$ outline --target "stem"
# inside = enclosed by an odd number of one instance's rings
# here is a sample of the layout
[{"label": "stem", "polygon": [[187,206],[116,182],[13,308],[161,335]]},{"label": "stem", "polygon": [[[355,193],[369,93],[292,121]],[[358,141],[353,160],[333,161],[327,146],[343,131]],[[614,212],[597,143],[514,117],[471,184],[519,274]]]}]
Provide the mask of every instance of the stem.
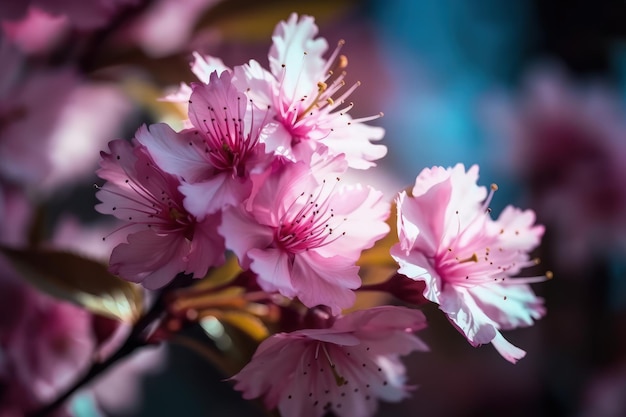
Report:
[{"label": "stem", "polygon": [[149,326],[162,315],[165,310],[164,294],[168,291],[164,290],[158,296],[151,308],[136,322],[127,338],[120,348],[104,361],[93,363],[88,371],[84,376],[80,378],[64,392],[52,402],[28,415],[28,417],[45,417],[54,411],[69,399],[74,393],[97,377],[119,360],[127,356],[133,352],[139,347],[146,345],[146,339],[144,333]]},{"label": "stem", "polygon": [[126,356],[132,352],[138,347],[144,344],[141,340],[129,336],[121,347],[112,355],[104,361],[94,363],[86,374],[72,385],[70,388],[51,403],[35,412],[29,415],[29,417],[44,417],[58,408],[78,390],[90,382],[113,364]]}]

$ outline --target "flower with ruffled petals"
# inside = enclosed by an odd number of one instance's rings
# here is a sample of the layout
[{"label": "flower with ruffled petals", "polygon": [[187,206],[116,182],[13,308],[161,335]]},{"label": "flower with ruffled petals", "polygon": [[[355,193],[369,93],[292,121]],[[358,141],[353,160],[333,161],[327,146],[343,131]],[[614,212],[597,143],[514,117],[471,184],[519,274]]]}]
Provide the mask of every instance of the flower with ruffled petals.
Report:
[{"label": "flower with ruffled petals", "polygon": [[[95,207],[99,212],[112,215],[127,222],[128,233],[127,242],[116,246],[112,252],[110,262],[111,271],[131,281],[138,282],[151,289],[162,287],[173,279],[179,272],[186,272],[198,278],[205,276],[210,266],[218,265],[224,262],[224,242],[215,229],[220,219],[219,213],[199,220],[187,211],[183,205],[184,195],[179,191],[180,181],[177,177],[162,171],[154,162],[142,145],[131,145],[128,141],[116,140],[109,143],[110,153],[102,153],[101,167],[97,174],[107,181],[96,194],[101,203]],[[139,142],[147,142],[156,138],[176,134],[164,124],[140,128],[136,136]]]},{"label": "flower with ruffled petals", "polygon": [[422,312],[401,307],[382,306],[365,310],[357,311],[337,319],[331,327],[326,329],[310,329],[274,335],[260,345],[250,363],[231,379],[236,381],[235,389],[241,391],[246,399],[263,397],[267,409],[278,408],[282,417],[321,417],[329,412],[340,417],[369,417],[375,413],[378,406],[377,399],[393,402],[400,401],[408,396],[408,388],[405,384],[405,369],[398,357],[416,350],[427,351],[426,345],[412,333],[427,327]]},{"label": "flower with ruffled petals", "polygon": [[477,186],[478,166],[473,166],[466,172],[464,166],[459,164],[452,168],[436,167],[422,170],[409,197],[405,191],[397,197],[399,243],[392,248],[392,254],[400,266],[399,272],[415,280],[425,282],[424,297],[438,304],[452,322],[466,337],[473,346],[491,342],[504,358],[514,363],[526,354],[505,339],[499,331],[529,325],[546,313],[541,299],[535,296],[528,283],[545,280],[546,277],[512,278],[524,268],[536,264],[527,254],[538,245],[544,230],[543,226],[534,225],[535,215],[531,210],[524,211],[507,206],[496,221],[491,219],[488,205],[496,187],[492,186],[489,197],[485,187]]},{"label": "flower with ruffled petals", "polygon": [[185,208],[196,217],[202,219],[205,215],[217,212],[227,205],[237,205],[250,195],[252,185],[250,174],[260,171],[269,163],[271,155],[266,155],[264,145],[261,141],[262,129],[271,129],[271,124],[266,123],[266,110],[259,109],[233,86],[229,71],[224,71],[219,77],[215,70],[210,76],[209,84],[197,83],[193,85],[193,91],[189,100],[189,117],[194,130],[187,135],[170,134],[138,137],[139,141],[147,148],[159,166],[166,171],[185,179],[179,190],[185,195]]},{"label": "flower with ruffled petals", "polygon": [[358,86],[358,82],[347,88],[345,80],[348,59],[339,53],[345,41],[340,41],[331,55],[326,60],[323,56],[328,48],[328,42],[323,38],[315,38],[319,30],[311,16],[298,16],[294,12],[287,21],[280,22],[276,27],[272,37],[273,43],[269,53],[270,71],[265,70],[255,60],[234,69],[238,82],[250,88],[252,98],[260,105],[266,104],[272,107],[283,129],[276,134],[268,147],[294,160],[307,160],[313,152],[321,146],[328,147],[331,155],[345,154],[349,165],[354,168],[365,169],[375,165],[374,161],[386,155],[386,146],[370,143],[382,139],[384,132],[383,128],[366,125],[364,122],[378,118],[381,114],[354,120],[348,113],[354,105],[345,101]]},{"label": "flower with ruffled petals", "polygon": [[[331,155],[344,154],[351,168],[366,169],[375,165],[375,161],[385,156],[387,150],[384,145],[372,144],[384,136],[384,128],[368,125],[364,122],[379,118],[381,114],[354,120],[348,113],[355,104],[345,102],[360,83],[356,83],[346,89],[345,69],[349,60],[339,52],[344,43],[340,41],[336,49],[326,60],[322,57],[329,47],[325,38],[315,38],[319,30],[311,16],[299,16],[294,13],[289,19],[278,24],[272,36],[273,44],[269,52],[270,71],[266,70],[256,60],[250,60],[247,64],[228,69],[220,59],[195,53],[191,71],[202,81],[206,83],[212,71],[227,71],[233,73],[233,82],[262,108],[269,107],[275,120],[279,122],[278,129],[265,140],[267,149],[293,161],[308,161],[313,153],[323,147],[328,149]],[[177,102],[185,101],[192,90],[184,83],[177,93],[165,98]]]},{"label": "flower with ruffled petals", "polygon": [[277,291],[288,297],[297,297],[306,305],[310,307],[322,304],[332,308],[334,315],[353,304],[355,296],[352,290],[358,288],[361,283],[355,263],[363,250],[370,247],[390,230],[385,221],[389,213],[389,204],[382,200],[382,193],[371,188],[358,185],[341,184],[336,173],[346,165],[341,157],[326,160],[322,158],[311,166],[302,162],[284,165],[264,177],[263,183],[256,188],[246,207],[233,207],[223,212],[223,220],[219,230],[226,240],[227,247],[235,252],[244,268],[250,267],[258,276],[259,285],[266,291]]}]

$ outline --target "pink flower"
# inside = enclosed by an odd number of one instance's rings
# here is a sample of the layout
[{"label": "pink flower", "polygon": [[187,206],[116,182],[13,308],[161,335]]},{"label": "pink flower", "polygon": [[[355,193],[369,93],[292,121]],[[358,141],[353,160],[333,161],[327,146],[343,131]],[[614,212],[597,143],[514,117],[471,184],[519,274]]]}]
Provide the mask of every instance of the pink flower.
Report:
[{"label": "pink flower", "polygon": [[[269,52],[270,72],[254,60],[233,69],[233,82],[253,100],[256,105],[262,108],[269,107],[279,124],[277,131],[266,139],[267,150],[281,155],[292,161],[308,161],[314,152],[327,147],[331,155],[345,154],[350,168],[366,169],[375,165],[374,161],[383,157],[387,151],[386,146],[370,143],[383,138],[384,129],[363,123],[378,118],[380,114],[353,120],[348,113],[354,105],[345,101],[358,86],[358,82],[347,88],[345,82],[347,58],[339,53],[344,42],[340,41],[336,49],[327,59],[322,58],[328,47],[326,39],[315,37],[319,31],[312,17],[292,14],[288,20],[278,23],[272,38],[273,44]],[[220,71],[227,69],[221,60],[211,57],[204,57],[196,53],[192,71],[205,83],[210,74],[214,70]],[[183,85],[177,94],[167,97],[174,101],[180,101],[189,94],[189,87]]]},{"label": "pink flower", "polygon": [[[0,410],[0,416],[20,416],[33,411],[53,400],[77,378],[88,366],[94,347],[94,342],[91,330],[91,315],[75,306],[68,303],[58,301],[35,290],[22,282],[3,257],[0,261],[2,267],[0,275],[0,313],[4,319],[0,321]],[[64,415],[64,408],[54,415]]]},{"label": "pink flower", "polygon": [[341,41],[328,59],[322,58],[328,47],[326,39],[316,37],[318,29],[311,16],[298,17],[294,12],[289,19],[278,24],[272,36],[273,44],[269,52],[270,71],[265,70],[254,60],[234,70],[238,81],[251,89],[251,96],[258,105],[271,105],[283,127],[281,136],[275,135],[272,143],[267,146],[293,160],[307,160],[311,153],[321,146],[328,147],[331,155],[345,154],[349,165],[354,168],[365,169],[375,165],[373,161],[382,158],[386,153],[386,146],[370,143],[382,139],[384,132],[383,128],[370,126],[362,123],[377,118],[381,115],[354,120],[348,113],[354,105],[345,101],[358,86],[358,82],[345,89],[345,72],[348,62],[347,57],[338,53],[345,42]]},{"label": "pink flower", "polygon": [[626,120],[622,99],[606,87],[598,84],[577,85],[563,72],[554,68],[543,68],[530,73],[523,89],[519,95],[506,101],[491,103],[488,123],[505,149],[497,154],[503,169],[522,179],[529,186],[532,204],[541,220],[549,226],[558,242],[553,246],[560,267],[576,272],[589,265],[593,257],[607,253],[597,248],[609,246],[623,253],[626,249],[626,186],[624,182],[626,174]]},{"label": "pink flower", "polygon": [[262,170],[269,162],[270,155],[266,155],[261,136],[263,129],[267,127],[265,115],[268,109],[260,110],[232,85],[230,72],[225,71],[218,77],[217,72],[211,73],[208,84],[194,84],[189,103],[189,115],[194,131],[184,135],[141,135],[138,139],[149,151],[161,168],[184,179],[180,189],[185,196],[185,208],[197,218],[202,218],[207,214],[219,212],[225,206],[238,204],[248,197],[252,189],[251,174]]},{"label": "pink flower", "polygon": [[514,363],[526,353],[511,344],[501,335],[500,331],[528,325],[545,314],[542,300],[534,295],[527,283],[545,280],[545,277],[511,278],[524,268],[536,264],[527,253],[539,244],[544,228],[534,224],[535,216],[533,212],[507,206],[497,220],[491,220],[488,206],[496,186],[488,196],[486,189],[477,185],[478,167],[473,165],[466,173],[464,166],[459,164],[452,168],[440,168],[424,169],[416,179],[412,197],[403,192],[397,197],[399,243],[392,248],[391,253],[400,266],[399,272],[417,281],[425,281],[424,297],[438,304],[452,322],[473,346],[491,342],[504,358]]},{"label": "pink flower", "polygon": [[259,285],[266,291],[277,291],[288,297],[298,297],[306,306],[313,307],[320,304],[330,306],[335,314],[352,305],[355,298],[353,290],[361,285],[356,264],[362,250],[370,247],[390,230],[385,221],[389,213],[389,204],[382,200],[382,193],[369,187],[342,184],[336,174],[346,166],[341,157],[328,160],[321,159],[311,166],[302,162],[284,165],[270,172],[254,192],[246,207],[233,207],[223,212],[223,222],[218,231],[226,238],[227,247],[235,252],[244,268],[250,267],[258,276]]},{"label": "pink flower", "polygon": [[0,68],[0,176],[22,185],[34,185],[44,180],[52,172],[52,163],[49,157],[51,147],[50,132],[54,130],[58,119],[69,100],[71,93],[79,84],[78,76],[69,68],[46,71],[30,71],[25,78],[23,70],[24,59],[7,40],[0,38],[0,61],[4,63]]},{"label": "pink flower", "polygon": [[[163,171],[156,165],[141,145],[133,145],[121,139],[109,143],[110,153],[103,152],[99,176],[107,181],[96,194],[102,203],[95,207],[99,212],[113,215],[119,219],[127,221],[129,232],[127,242],[117,246],[111,254],[110,265],[111,271],[131,281],[140,282],[147,288],[152,289],[162,287],[173,279],[179,272],[186,272],[198,278],[205,276],[210,266],[218,265],[224,262],[224,246],[222,238],[217,234],[216,228],[220,218],[219,214],[206,216],[200,221],[183,207],[183,196],[178,189],[181,183],[178,178]],[[158,136],[173,136],[177,134],[164,124],[140,128],[136,135],[138,142],[146,142]]]},{"label": "pink flower", "polygon": [[407,398],[409,389],[405,384],[405,370],[398,357],[416,350],[427,351],[426,345],[411,333],[426,327],[425,318],[421,312],[401,307],[381,306],[365,310],[357,311],[340,318],[328,329],[311,329],[275,334],[260,345],[250,363],[231,379],[236,381],[235,389],[241,391],[246,399],[263,397],[267,409],[278,408],[282,417],[321,417],[330,411],[340,417],[371,417],[377,410],[377,399],[394,402]]},{"label": "pink flower", "polygon": [[[211,25],[198,24],[207,11],[218,4],[219,0],[187,0],[182,2],[178,0],[155,0],[148,5],[128,26],[123,29],[116,40],[124,45],[129,43],[136,44],[143,49],[146,54],[152,58],[164,57],[188,51],[191,45],[201,43],[205,47],[209,47],[213,44],[221,41],[221,34],[219,30]],[[168,30],[163,30],[164,26]]]},{"label": "pink flower", "polygon": [[70,29],[70,23],[66,16],[53,16],[35,7],[31,7],[27,12],[23,19],[16,21],[1,21],[0,24],[3,31],[12,42],[18,46],[20,50],[28,54],[34,54],[48,52],[58,45],[68,33]]},{"label": "pink flower", "polygon": [[124,8],[138,3],[138,0],[26,0],[18,2],[4,2],[0,3],[0,15],[3,19],[12,20],[20,20],[27,14],[30,9],[37,8],[53,16],[67,16],[72,25],[79,29],[86,30],[96,29],[105,25],[118,13]]},{"label": "pink flower", "polygon": [[38,192],[48,192],[72,185],[93,173],[98,161],[98,152],[118,130],[125,117],[131,110],[130,102],[113,84],[97,83],[86,83],[70,68],[47,70],[33,68],[28,71],[22,69],[26,63],[21,55],[9,43],[0,41],[0,60],[5,63],[0,70],[0,177],[27,187],[34,188]]}]

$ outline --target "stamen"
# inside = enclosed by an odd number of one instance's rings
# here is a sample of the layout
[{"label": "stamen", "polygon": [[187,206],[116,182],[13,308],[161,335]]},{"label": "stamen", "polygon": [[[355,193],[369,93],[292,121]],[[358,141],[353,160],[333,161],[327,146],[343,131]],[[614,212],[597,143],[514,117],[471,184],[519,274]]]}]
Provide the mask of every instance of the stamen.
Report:
[{"label": "stamen", "polygon": [[313,108],[317,106],[320,99],[324,92],[327,90],[328,86],[325,82],[320,81],[317,85],[318,89],[318,91],[317,95],[311,102],[307,108],[301,112],[299,114],[296,120],[297,121],[299,120],[312,110]]},{"label": "stamen", "polygon": [[330,366],[331,372],[332,372],[335,379],[335,381],[338,387],[340,387],[346,384],[346,379],[338,373],[335,366],[330,357],[330,355],[327,349],[326,350],[326,345],[322,342],[321,341],[323,351]]},{"label": "stamen", "polygon": [[491,202],[494,194],[498,189],[498,188],[497,184],[493,183],[492,183],[490,187],[490,190],[488,195],[486,199],[483,204],[483,211],[485,211],[488,209],[489,205]]},{"label": "stamen", "polygon": [[467,258],[462,260],[458,260],[459,263],[474,262],[478,262],[478,258],[475,252],[474,254],[473,252],[472,256],[471,256]]}]

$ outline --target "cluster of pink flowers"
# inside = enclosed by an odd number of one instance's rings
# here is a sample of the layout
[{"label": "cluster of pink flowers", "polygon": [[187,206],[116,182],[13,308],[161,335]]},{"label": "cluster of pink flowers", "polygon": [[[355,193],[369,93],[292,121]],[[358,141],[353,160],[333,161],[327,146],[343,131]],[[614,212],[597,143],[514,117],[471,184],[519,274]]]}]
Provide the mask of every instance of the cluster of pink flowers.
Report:
[{"label": "cluster of pink flowers", "polygon": [[[340,53],[343,41],[325,58],[328,46],[311,17],[293,15],[275,28],[269,53],[269,70],[255,61],[228,69],[220,59],[196,54],[191,68],[200,81],[182,87],[167,99],[187,103],[188,119],[180,132],[163,123],[140,127],[132,141],[114,140],[103,154],[98,175],[107,182],[97,191],[98,211],[121,219],[128,239],[111,252],[110,271],[150,289],[163,288],[181,272],[202,279],[211,268],[224,264],[226,250],[235,254],[242,269],[254,275],[258,287],[270,300],[298,303],[312,314],[326,313],[326,319],[291,333],[277,333],[262,342],[252,360],[233,379],[245,398],[263,397],[267,408],[278,408],[283,416],[321,416],[330,411],[339,416],[372,416],[377,409],[377,399],[397,402],[409,394],[399,356],[427,347],[412,333],[426,326],[424,315],[417,309],[397,306],[382,306],[341,314],[353,306],[361,283],[357,262],[363,252],[389,233],[390,204],[380,192],[367,185],[346,183],[341,177],[349,170],[368,169],[386,154],[386,146],[374,143],[383,137],[383,129],[365,123],[378,117],[351,118],[349,96],[359,84],[345,84],[347,58]],[[473,346],[490,343],[509,361],[514,362],[525,353],[505,340],[499,331],[529,325],[544,314],[542,300],[534,295],[528,284],[546,277],[511,278],[533,262],[528,253],[539,244],[544,228],[535,224],[534,213],[509,207],[494,221],[487,207],[492,195],[477,184],[478,168],[451,167],[426,169],[418,176],[411,196],[404,192],[397,197],[399,243],[390,252],[400,265],[399,272],[425,288],[424,296],[440,307]]]}]

